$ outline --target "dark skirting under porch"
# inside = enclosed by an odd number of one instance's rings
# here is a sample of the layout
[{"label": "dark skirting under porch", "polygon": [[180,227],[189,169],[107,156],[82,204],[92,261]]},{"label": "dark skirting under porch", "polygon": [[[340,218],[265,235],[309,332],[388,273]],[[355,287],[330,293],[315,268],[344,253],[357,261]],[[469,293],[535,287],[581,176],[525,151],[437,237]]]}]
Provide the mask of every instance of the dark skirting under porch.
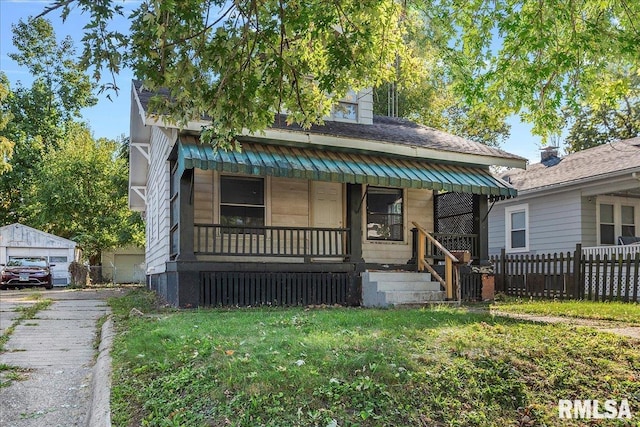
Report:
[{"label": "dark skirting under porch", "polygon": [[360,304],[361,294],[361,280],[354,263],[269,263],[176,261],[167,263],[167,272],[148,276],[148,287],[155,291],[171,305],[184,308],[195,307],[226,306],[300,306],[325,304],[332,305],[356,306]]}]

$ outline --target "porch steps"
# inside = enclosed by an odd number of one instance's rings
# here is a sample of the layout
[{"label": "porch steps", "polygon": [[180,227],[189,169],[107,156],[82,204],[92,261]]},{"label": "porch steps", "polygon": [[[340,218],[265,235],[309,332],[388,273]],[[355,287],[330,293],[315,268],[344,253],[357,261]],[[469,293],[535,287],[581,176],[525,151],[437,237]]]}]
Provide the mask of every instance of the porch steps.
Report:
[{"label": "porch steps", "polygon": [[445,292],[441,290],[440,283],[432,280],[430,273],[372,271],[363,272],[362,279],[362,305],[366,307],[386,307],[400,305],[418,305],[445,301]]}]

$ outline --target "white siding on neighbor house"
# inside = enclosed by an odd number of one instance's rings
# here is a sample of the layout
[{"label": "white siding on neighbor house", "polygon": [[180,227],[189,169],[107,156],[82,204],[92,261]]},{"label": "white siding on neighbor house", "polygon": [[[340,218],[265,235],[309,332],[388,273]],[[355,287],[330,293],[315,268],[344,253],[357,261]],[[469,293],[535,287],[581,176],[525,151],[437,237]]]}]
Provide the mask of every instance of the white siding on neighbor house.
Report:
[{"label": "white siding on neighbor house", "polygon": [[580,193],[576,191],[567,192],[528,198],[517,198],[512,200],[496,203],[489,215],[489,255],[496,255],[500,253],[501,249],[506,247],[505,208],[509,206],[528,205],[528,252],[512,252],[517,254],[528,253],[532,254],[541,253],[566,252],[575,250],[575,244],[582,241],[582,223],[581,218],[582,210]]},{"label": "white siding on neighbor house", "polygon": [[172,145],[176,138],[175,131],[167,131],[173,137],[169,138],[159,127],[153,127],[151,138],[150,157],[150,165],[147,188],[147,212],[146,220],[147,224],[146,247],[146,262],[147,274],[156,274],[165,272],[166,267],[165,263],[169,261],[170,251],[169,233],[170,223],[169,200],[170,177],[168,156]]},{"label": "white siding on neighbor house", "polygon": [[394,264],[405,264],[412,256],[412,241],[411,229],[413,228],[412,221],[416,221],[428,231],[433,231],[434,226],[433,221],[433,192],[430,190],[408,189],[404,192],[404,239],[402,242],[368,241],[366,238],[366,208],[363,201],[363,226],[364,230],[363,239],[363,257],[366,262],[371,263]]},{"label": "white siding on neighbor house", "polygon": [[597,233],[596,210],[596,197],[592,196],[588,197],[582,197],[581,215],[582,237],[581,244],[582,242],[582,247],[592,247],[597,246]]}]

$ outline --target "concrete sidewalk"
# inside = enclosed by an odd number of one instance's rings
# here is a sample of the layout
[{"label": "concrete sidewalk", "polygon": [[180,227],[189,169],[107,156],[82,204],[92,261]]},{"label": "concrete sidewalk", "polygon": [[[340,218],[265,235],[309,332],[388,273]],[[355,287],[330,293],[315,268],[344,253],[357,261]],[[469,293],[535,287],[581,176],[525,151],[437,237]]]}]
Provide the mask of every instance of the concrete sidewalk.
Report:
[{"label": "concrete sidewalk", "polygon": [[[79,291],[53,290],[49,291],[37,291],[45,298],[54,299],[53,303],[46,309],[37,313],[34,319],[24,320],[16,326],[5,347],[5,352],[0,355],[0,364],[18,368],[1,372],[3,382],[8,379],[7,375],[20,375],[21,379],[11,381],[10,386],[0,388],[0,425],[20,427],[33,426],[84,426],[88,424],[93,393],[93,370],[96,353],[97,320],[111,312],[105,301],[108,296],[121,294],[118,290],[102,291]],[[16,319],[15,307],[34,303],[24,299],[35,290],[23,291],[0,291],[0,321],[3,333]]]}]

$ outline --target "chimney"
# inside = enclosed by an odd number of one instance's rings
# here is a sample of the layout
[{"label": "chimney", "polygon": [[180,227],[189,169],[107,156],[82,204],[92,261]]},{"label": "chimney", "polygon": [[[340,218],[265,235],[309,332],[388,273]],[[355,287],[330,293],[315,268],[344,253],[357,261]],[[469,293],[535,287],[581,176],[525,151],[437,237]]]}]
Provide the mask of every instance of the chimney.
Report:
[{"label": "chimney", "polygon": [[541,149],[541,162],[543,163],[550,160],[554,159],[558,157],[558,147],[556,146],[549,146]]}]

